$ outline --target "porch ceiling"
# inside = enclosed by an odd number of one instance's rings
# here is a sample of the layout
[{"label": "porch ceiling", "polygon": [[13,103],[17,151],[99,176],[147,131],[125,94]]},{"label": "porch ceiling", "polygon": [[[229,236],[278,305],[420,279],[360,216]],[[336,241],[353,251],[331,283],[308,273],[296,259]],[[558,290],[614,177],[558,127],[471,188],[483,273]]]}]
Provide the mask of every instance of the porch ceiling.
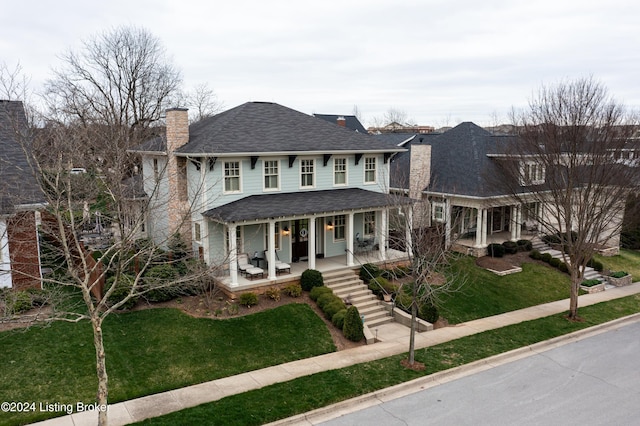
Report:
[{"label": "porch ceiling", "polygon": [[279,193],[249,196],[233,202],[205,211],[202,215],[220,222],[227,223],[299,216],[315,214],[329,214],[352,210],[370,209],[394,206],[411,202],[408,198],[399,198],[388,194],[356,188],[299,192],[289,193]]}]

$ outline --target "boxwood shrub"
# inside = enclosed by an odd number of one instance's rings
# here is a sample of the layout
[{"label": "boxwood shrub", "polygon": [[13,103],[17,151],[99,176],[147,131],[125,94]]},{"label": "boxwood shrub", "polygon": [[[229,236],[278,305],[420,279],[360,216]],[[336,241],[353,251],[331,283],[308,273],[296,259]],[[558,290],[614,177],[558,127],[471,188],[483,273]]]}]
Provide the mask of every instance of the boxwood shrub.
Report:
[{"label": "boxwood shrub", "polygon": [[348,340],[355,341],[360,341],[364,337],[362,320],[359,313],[358,309],[354,306],[350,306],[347,310],[345,315],[343,329],[343,333]]},{"label": "boxwood shrub", "polygon": [[320,287],[324,285],[323,276],[319,271],[312,269],[307,269],[302,273],[300,282],[301,286],[304,291],[311,291],[312,288],[316,287]]},{"label": "boxwood shrub", "polygon": [[502,245],[506,254],[516,254],[518,251],[518,246],[516,242],[510,241],[506,241],[502,243]]},{"label": "boxwood shrub", "polygon": [[333,292],[330,288],[326,287],[322,286],[324,287],[316,287],[312,288],[309,294],[309,295],[311,299],[312,300],[317,302],[318,297],[324,294],[331,293]]},{"label": "boxwood shrub", "polygon": [[361,266],[359,273],[359,278],[365,283],[369,283],[369,281],[379,276],[380,276],[381,272],[380,268],[374,264],[368,263]]},{"label": "boxwood shrub", "polygon": [[533,247],[531,240],[521,239],[516,242],[519,251],[531,251]]},{"label": "boxwood shrub", "polygon": [[347,311],[347,309],[343,309],[339,311],[338,311],[331,319],[333,325],[337,328],[341,330],[343,329],[345,316]]},{"label": "boxwood shrub", "polygon": [[256,293],[250,292],[247,292],[240,294],[238,301],[239,304],[247,307],[250,307],[258,304],[258,297]]},{"label": "boxwood shrub", "polygon": [[502,244],[492,243],[493,244],[489,244],[487,248],[489,256],[499,258],[503,257],[505,253],[505,248]]}]

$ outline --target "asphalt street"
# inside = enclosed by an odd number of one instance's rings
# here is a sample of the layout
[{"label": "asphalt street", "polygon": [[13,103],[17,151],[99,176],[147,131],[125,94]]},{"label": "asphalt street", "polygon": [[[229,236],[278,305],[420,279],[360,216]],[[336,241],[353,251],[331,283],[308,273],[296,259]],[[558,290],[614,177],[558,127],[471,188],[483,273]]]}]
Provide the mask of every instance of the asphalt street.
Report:
[{"label": "asphalt street", "polygon": [[640,425],[640,322],[631,324],[505,364],[403,397],[355,412],[321,424],[329,426],[362,425],[589,425]]}]

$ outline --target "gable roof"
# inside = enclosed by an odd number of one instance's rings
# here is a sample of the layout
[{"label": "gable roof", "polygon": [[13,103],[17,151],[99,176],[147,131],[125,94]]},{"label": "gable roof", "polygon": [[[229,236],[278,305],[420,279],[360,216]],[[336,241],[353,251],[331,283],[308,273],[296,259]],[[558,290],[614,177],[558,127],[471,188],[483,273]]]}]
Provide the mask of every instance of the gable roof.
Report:
[{"label": "gable roof", "polygon": [[[253,155],[265,153],[298,154],[320,153],[324,154],[371,153],[390,153],[404,150],[368,135],[362,134],[280,105],[268,102],[248,102],[219,114],[199,121],[189,126],[189,142],[175,151],[177,155],[192,155],[196,156],[209,155]],[[166,150],[166,142],[156,137],[132,151],[161,153]]]},{"label": "gable roof", "polygon": [[[471,122],[464,122],[442,134],[420,135],[403,146],[407,148],[415,144],[427,144],[431,146],[431,181],[425,191],[447,194],[453,194],[477,197],[487,197],[504,195],[502,191],[487,182],[487,177],[498,173],[498,167],[495,161],[487,155],[501,151],[501,146],[514,139],[507,136],[497,136]],[[409,167],[410,153],[406,152],[397,155],[393,160],[391,167],[391,187],[407,188],[409,183],[404,180],[394,180],[394,175],[398,176]]]},{"label": "gable roof", "polygon": [[337,125],[337,120],[341,117],[345,119],[345,127],[354,131],[365,134],[368,134],[368,132],[361,123],[356,116],[352,115],[342,115],[320,114],[315,114],[314,112],[313,117],[319,118]]},{"label": "gable roof", "polygon": [[22,102],[18,101],[12,101],[0,100],[0,214],[9,214],[17,206],[43,203],[45,200],[20,143],[22,139],[28,137],[28,129],[26,116]]}]

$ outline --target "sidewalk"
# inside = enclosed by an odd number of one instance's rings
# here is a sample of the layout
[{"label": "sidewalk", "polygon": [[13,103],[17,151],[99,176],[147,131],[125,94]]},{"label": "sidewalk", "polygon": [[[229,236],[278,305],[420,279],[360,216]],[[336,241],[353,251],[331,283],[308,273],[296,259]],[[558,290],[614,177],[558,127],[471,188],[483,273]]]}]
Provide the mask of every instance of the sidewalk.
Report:
[{"label": "sidewalk", "polygon": [[[180,410],[277,383],[286,381],[323,371],[340,368],[407,352],[409,335],[408,328],[394,323],[379,326],[372,331],[379,341],[374,344],[287,363],[183,388],[109,405],[109,425],[123,425]],[[415,340],[416,348],[424,348],[473,334],[567,311],[569,303],[568,299],[558,301],[523,309],[417,334]],[[604,292],[582,295],[579,299],[579,308],[635,294],[640,293],[640,281],[629,286],[612,288]],[[97,412],[84,412],[56,418],[37,423],[42,426],[80,426],[96,424]]]}]

